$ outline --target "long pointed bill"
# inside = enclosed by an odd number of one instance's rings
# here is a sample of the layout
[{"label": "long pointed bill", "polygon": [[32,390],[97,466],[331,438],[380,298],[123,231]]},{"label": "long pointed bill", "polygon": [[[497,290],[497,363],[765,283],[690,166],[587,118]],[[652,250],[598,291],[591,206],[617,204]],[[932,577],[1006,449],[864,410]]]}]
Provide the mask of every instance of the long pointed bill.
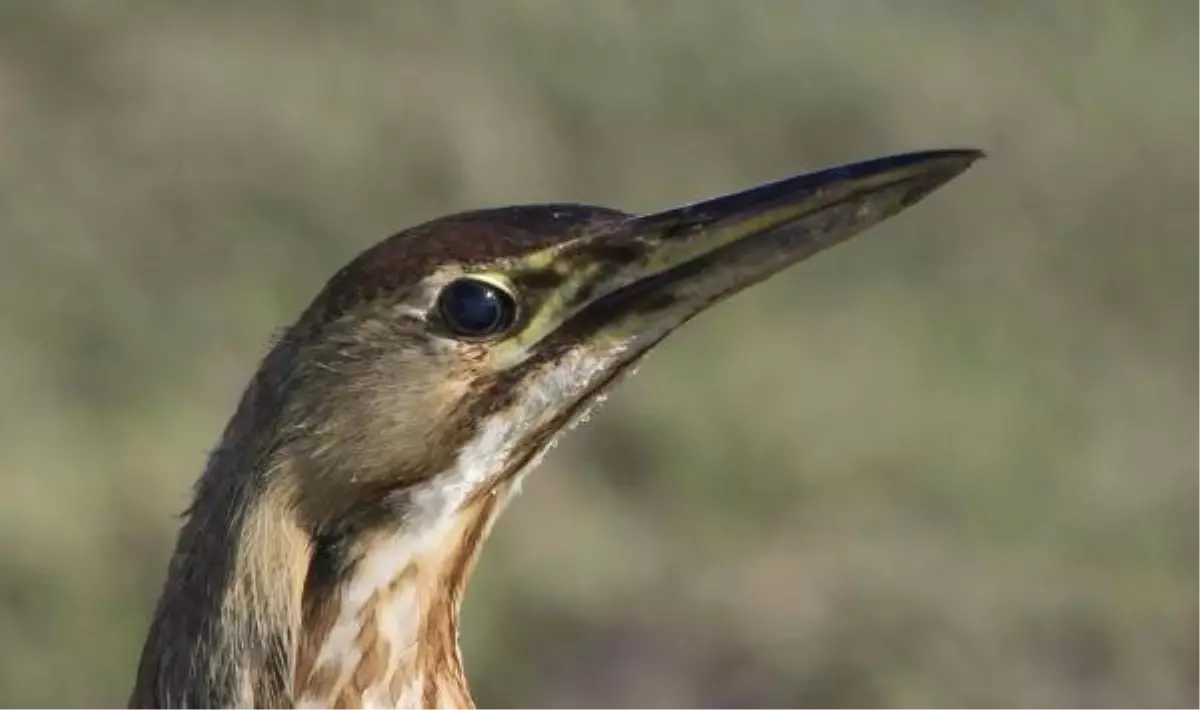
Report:
[{"label": "long pointed bill", "polygon": [[797,176],[682,207],[617,222],[567,243],[554,261],[572,274],[573,287],[558,290],[559,303],[543,312],[555,334],[600,345],[605,342],[631,347],[633,354],[648,348],[676,327],[714,303],[828,247],[841,242],[913,204],[969,167],[983,153],[972,150],[946,150],[906,154],[866,161]]}]

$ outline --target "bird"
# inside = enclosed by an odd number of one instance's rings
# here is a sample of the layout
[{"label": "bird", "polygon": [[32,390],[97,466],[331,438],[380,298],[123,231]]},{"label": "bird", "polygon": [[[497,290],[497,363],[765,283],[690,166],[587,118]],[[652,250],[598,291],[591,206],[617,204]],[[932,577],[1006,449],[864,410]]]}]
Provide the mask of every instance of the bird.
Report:
[{"label": "bird", "polygon": [[261,359],[194,486],[140,656],[129,707],[474,707],[458,644],[460,610],[470,573],[497,517],[558,435],[574,426],[668,334],[719,302],[905,209],[963,172],[984,153],[970,149],[941,149],[896,154],[799,174],[722,196],[643,215],[568,202],[487,208],[441,217],[398,233],[366,249],[335,273]]}]

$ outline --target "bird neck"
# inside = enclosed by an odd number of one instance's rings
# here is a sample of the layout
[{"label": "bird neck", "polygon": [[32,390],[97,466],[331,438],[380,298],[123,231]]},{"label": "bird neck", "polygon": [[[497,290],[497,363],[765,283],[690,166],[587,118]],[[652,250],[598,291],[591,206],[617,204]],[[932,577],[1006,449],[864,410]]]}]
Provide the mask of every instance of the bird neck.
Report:
[{"label": "bird neck", "polygon": [[168,575],[143,652],[130,705],[136,707],[187,707],[280,706],[288,703],[288,672],[301,626],[301,597],[311,551],[311,539],[284,508],[270,504],[270,493],[252,493],[248,476],[235,476],[222,468],[223,456],[218,450],[201,480],[168,568]]},{"label": "bird neck", "polygon": [[500,508],[496,492],[435,520],[407,521],[400,517],[359,529],[332,542],[312,534],[283,501],[287,493],[252,484],[265,476],[228,475],[219,450],[201,481],[169,568],[168,579],[146,642],[131,703],[134,707],[283,707],[297,705],[335,707],[472,707],[458,645],[458,619],[463,591],[480,546]]},{"label": "bird neck", "polygon": [[473,707],[458,647],[458,622],[463,592],[480,547],[498,511],[497,496],[489,495],[452,515],[428,525],[398,523],[359,536],[348,545],[341,545],[342,561],[314,564],[305,593],[303,626],[294,676],[294,695],[302,706],[343,707]]}]

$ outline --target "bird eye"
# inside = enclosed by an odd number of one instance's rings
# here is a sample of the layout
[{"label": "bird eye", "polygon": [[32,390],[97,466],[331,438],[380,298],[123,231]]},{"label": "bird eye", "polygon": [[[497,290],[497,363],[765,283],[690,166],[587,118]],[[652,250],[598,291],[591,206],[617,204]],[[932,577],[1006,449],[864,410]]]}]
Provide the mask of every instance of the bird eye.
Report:
[{"label": "bird eye", "polygon": [[446,285],[438,297],[438,307],[443,321],[448,329],[457,336],[472,339],[478,339],[496,335],[510,327],[515,320],[516,306],[514,299],[507,291],[489,282],[474,278],[460,278]]}]

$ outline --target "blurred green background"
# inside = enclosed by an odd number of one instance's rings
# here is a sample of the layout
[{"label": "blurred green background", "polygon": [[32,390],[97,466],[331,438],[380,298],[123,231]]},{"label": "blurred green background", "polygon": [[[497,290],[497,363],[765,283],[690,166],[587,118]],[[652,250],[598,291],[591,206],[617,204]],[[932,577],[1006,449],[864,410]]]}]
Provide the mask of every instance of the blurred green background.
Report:
[{"label": "blurred green background", "polygon": [[0,18],[0,704],[113,705],[124,703],[188,489],[274,332],[292,320],[334,270],[366,246],[404,227],[451,211],[521,202],[580,201],[644,212],[829,164],[924,147],[979,146],[991,157],[915,209],[723,305],[670,339],[594,418],[554,450],[497,527],[467,598],[463,636],[467,667],[480,705],[1197,706],[1197,2],[719,2],[234,3],[4,2]]}]

